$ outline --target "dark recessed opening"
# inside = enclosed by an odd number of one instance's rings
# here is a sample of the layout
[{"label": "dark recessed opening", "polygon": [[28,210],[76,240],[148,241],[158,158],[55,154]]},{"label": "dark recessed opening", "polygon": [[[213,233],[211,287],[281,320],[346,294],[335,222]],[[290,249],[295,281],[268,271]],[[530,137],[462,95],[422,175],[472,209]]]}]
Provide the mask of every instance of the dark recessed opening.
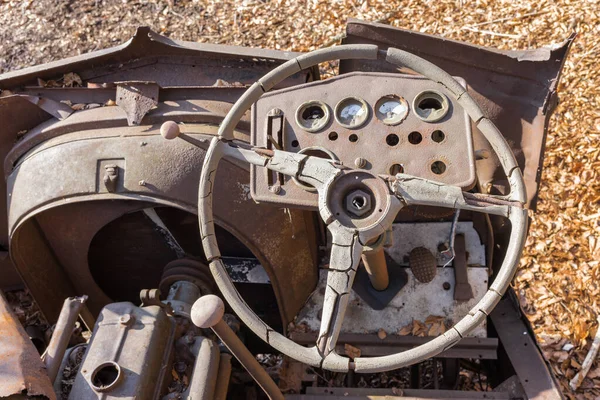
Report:
[{"label": "dark recessed opening", "polygon": [[92,384],[97,388],[106,388],[114,384],[117,380],[119,376],[119,370],[116,364],[111,362],[101,366],[93,373],[92,380]]},{"label": "dark recessed opening", "polygon": [[352,203],[355,208],[360,210],[361,209],[365,206],[366,202],[366,200],[364,196],[359,196],[361,195],[353,197],[352,202]]},{"label": "dark recessed opening", "polygon": [[293,140],[291,143],[291,146],[295,148],[297,148],[299,146],[299,142],[297,140]]},{"label": "dark recessed opening", "polygon": [[446,166],[444,162],[440,161],[436,161],[431,164],[431,171],[435,174],[439,175],[443,174],[446,170]]},{"label": "dark recessed opening", "polygon": [[302,114],[302,118],[305,120],[314,120],[323,118],[325,116],[325,112],[321,107],[316,105],[312,105],[312,106],[307,107],[303,110]]},{"label": "dark recessed opening", "polygon": [[349,137],[349,141],[354,143],[358,141],[358,136],[355,134],[351,134]]},{"label": "dark recessed opening", "polygon": [[431,97],[427,97],[418,102],[418,108],[428,113],[438,110],[442,109],[442,104],[440,100],[436,98]]},{"label": "dark recessed opening", "polygon": [[394,134],[388,134],[386,138],[386,143],[390,146],[396,146],[399,142],[400,141],[398,135]]},{"label": "dark recessed opening", "polygon": [[330,132],[328,136],[329,140],[334,141],[338,139],[338,135],[337,132]]},{"label": "dark recessed opening", "polygon": [[422,137],[421,133],[414,131],[416,132],[411,132],[408,137],[408,139],[410,143],[415,145],[421,143],[422,139]]},{"label": "dark recessed opening", "polygon": [[436,130],[432,133],[432,137],[431,135],[433,141],[438,143],[442,142],[445,138],[445,133],[440,130]]},{"label": "dark recessed opening", "polygon": [[400,164],[394,164],[390,167],[389,171],[390,175],[395,175],[400,173],[404,173],[404,169],[402,165]]}]

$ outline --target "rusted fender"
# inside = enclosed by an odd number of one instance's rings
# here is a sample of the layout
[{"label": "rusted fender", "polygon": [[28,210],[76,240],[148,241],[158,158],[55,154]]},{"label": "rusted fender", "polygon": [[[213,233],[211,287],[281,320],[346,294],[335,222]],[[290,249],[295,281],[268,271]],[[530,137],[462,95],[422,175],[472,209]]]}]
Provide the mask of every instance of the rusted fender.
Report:
[{"label": "rusted fender", "polygon": [[11,309],[4,296],[0,291],[0,398],[21,394],[29,396],[43,396],[48,399],[55,400],[56,396],[45,368],[35,347]]}]

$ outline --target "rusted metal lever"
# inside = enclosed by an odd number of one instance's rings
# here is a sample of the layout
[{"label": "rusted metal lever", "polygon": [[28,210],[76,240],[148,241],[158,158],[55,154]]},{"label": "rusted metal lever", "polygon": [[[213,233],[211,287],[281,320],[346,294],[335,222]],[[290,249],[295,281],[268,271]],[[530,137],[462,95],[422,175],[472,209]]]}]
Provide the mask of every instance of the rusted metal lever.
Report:
[{"label": "rusted metal lever", "polygon": [[191,311],[191,318],[193,323],[197,326],[204,329],[211,328],[215,333],[255,380],[271,400],[283,400],[284,396],[275,383],[233,331],[222,318],[224,314],[224,303],[220,298],[214,295],[207,295],[199,298],[194,304]]}]

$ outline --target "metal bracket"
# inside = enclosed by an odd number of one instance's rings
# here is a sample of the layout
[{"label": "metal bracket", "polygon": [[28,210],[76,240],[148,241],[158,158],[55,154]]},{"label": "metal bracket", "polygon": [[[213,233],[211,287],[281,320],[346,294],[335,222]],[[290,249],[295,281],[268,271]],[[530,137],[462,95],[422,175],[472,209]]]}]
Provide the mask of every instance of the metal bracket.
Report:
[{"label": "metal bracket", "polygon": [[458,301],[466,301],[473,298],[473,291],[468,279],[466,245],[465,236],[461,234],[455,237],[454,249],[455,253],[454,260],[454,268],[455,282],[454,299]]},{"label": "metal bracket", "polygon": [[160,87],[156,82],[140,81],[127,81],[123,82],[116,82],[117,87],[116,96],[116,104],[127,113],[128,126],[139,125],[146,114],[153,108],[157,106]]},{"label": "metal bracket", "polygon": [[173,315],[174,311],[169,304],[164,303],[160,300],[161,292],[159,289],[144,289],[140,291],[141,307],[145,307],[155,305],[153,306],[158,306],[164,310],[168,314]]},{"label": "metal bracket", "polygon": [[374,288],[364,267],[358,268],[354,284],[353,289],[362,300],[375,310],[383,310],[395,297],[398,292],[405,286],[408,281],[408,276],[404,268],[400,267],[386,252],[385,257],[389,275],[389,285],[385,290],[379,291]]}]

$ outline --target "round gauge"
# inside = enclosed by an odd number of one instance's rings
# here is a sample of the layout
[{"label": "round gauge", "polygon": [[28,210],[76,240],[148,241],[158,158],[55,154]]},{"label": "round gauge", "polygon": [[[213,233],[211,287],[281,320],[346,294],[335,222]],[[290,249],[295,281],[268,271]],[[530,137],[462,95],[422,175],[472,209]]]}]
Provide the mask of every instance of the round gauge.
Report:
[{"label": "round gauge", "polygon": [[330,120],[330,112],[328,106],[322,102],[315,100],[304,103],[298,107],[296,114],[296,121],[298,125],[308,132],[316,132],[324,128]]},{"label": "round gauge", "polygon": [[354,97],[349,97],[344,99],[343,99],[336,105],[335,112],[335,118],[340,125],[346,128],[355,129],[361,127],[367,120],[369,116],[369,108],[367,104],[364,100]]},{"label": "round gauge", "polygon": [[409,109],[408,102],[403,97],[395,95],[388,95],[380,98],[377,102],[375,108],[375,113],[378,119],[387,125],[396,125],[402,122],[407,117]]}]

